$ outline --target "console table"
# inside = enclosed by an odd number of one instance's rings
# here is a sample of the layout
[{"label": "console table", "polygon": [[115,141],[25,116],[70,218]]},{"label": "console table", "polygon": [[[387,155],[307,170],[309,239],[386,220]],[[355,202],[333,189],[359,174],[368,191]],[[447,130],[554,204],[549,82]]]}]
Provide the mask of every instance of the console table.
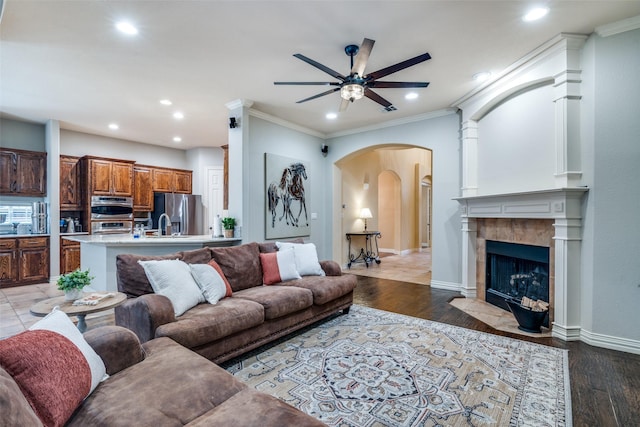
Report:
[{"label": "console table", "polygon": [[[364,262],[367,268],[368,268],[370,262],[374,261],[378,264],[382,263],[379,257],[379,253],[377,240],[382,237],[380,231],[363,231],[365,232],[346,233],[346,237],[349,242],[348,256],[349,258],[348,268],[350,268],[352,263],[357,262]],[[354,255],[351,248],[353,238],[357,238],[362,237],[365,239],[364,246],[360,248],[360,252]],[[375,250],[373,249],[375,244]]]}]

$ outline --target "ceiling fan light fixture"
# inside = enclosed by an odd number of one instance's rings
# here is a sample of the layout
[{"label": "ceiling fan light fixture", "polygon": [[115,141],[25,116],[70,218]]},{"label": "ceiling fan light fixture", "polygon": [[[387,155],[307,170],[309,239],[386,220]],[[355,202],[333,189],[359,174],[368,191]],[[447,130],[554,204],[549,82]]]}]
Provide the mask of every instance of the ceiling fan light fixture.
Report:
[{"label": "ceiling fan light fixture", "polygon": [[365,91],[363,86],[358,84],[349,84],[342,86],[340,91],[341,97],[346,100],[353,102],[354,100],[358,100],[364,97],[364,91]]}]

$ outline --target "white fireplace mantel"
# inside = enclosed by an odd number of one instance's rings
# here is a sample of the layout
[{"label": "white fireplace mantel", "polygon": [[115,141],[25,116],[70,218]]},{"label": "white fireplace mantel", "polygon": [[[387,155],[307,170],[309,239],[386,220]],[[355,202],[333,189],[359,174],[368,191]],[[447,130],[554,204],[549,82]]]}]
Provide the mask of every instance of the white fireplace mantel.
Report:
[{"label": "white fireplace mantel", "polygon": [[581,219],[581,201],[584,194],[588,191],[588,187],[576,187],[572,188],[562,188],[524,192],[488,195],[478,195],[455,198],[461,205],[461,216],[469,218],[520,218],[543,219]]},{"label": "white fireplace mantel", "polygon": [[567,341],[580,339],[580,272],[582,221],[582,198],[588,191],[588,187],[572,187],[504,194],[484,195],[477,195],[455,198],[461,205],[462,238],[462,286],[461,293],[466,297],[475,298],[477,289],[476,282],[477,248],[477,218],[499,218],[550,219],[554,220],[555,264],[554,268],[555,284],[554,296],[555,300],[553,325],[552,332],[553,336]]}]

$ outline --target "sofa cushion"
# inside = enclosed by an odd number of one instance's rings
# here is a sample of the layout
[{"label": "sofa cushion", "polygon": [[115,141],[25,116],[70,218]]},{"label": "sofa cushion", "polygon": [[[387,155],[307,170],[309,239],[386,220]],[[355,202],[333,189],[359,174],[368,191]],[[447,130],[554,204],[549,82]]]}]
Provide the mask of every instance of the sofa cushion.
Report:
[{"label": "sofa cushion", "polygon": [[[275,241],[270,241],[272,242],[264,242],[258,243],[260,253],[270,253],[275,252],[279,249],[278,248]],[[295,238],[293,239],[285,241],[288,243],[300,243],[301,245],[305,241],[301,238]]]},{"label": "sofa cushion", "polygon": [[307,289],[285,286],[272,285],[270,286],[257,287],[244,290],[235,293],[234,298],[241,298],[250,300],[259,303],[264,307],[265,319],[270,320],[302,310],[309,307],[313,304],[313,296],[311,291]]},{"label": "sofa cushion", "polygon": [[125,293],[129,297],[138,297],[142,295],[154,293],[153,289],[147,278],[143,268],[137,261],[160,260],[170,260],[179,258],[178,254],[171,254],[160,256],[147,256],[131,254],[120,254],[116,256],[116,266],[117,286],[119,291]]},{"label": "sofa cushion", "polygon": [[276,242],[276,244],[281,251],[290,248],[294,249],[295,260],[298,273],[302,276],[313,275],[322,276],[326,275],[324,271],[321,267],[318,259],[316,247],[313,243],[299,244],[284,242]]},{"label": "sofa cushion", "polygon": [[178,252],[178,259],[182,260],[188,264],[204,264],[208,263],[211,259],[211,253],[210,248],[204,246],[203,248],[185,251]]},{"label": "sofa cushion", "polygon": [[231,397],[247,387],[224,370],[208,360],[167,338],[158,338],[143,344],[146,356],[144,360],[112,376],[99,387],[84,403],[69,422],[69,426],[180,426],[185,425],[205,413],[222,404]]},{"label": "sofa cushion", "polygon": [[211,248],[212,257],[218,264],[221,268],[231,287],[234,292],[256,286],[262,286],[262,271],[260,263],[258,245],[255,241],[251,243],[230,247]]},{"label": "sofa cushion", "polygon": [[264,310],[263,306],[255,302],[234,297],[220,300],[217,305],[200,304],[188,311],[174,322],[159,326],[156,330],[156,337],[168,337],[189,348],[195,348],[201,345],[207,344],[237,332],[257,326],[264,322]]},{"label": "sofa cushion", "polygon": [[171,302],[173,306],[175,316],[180,316],[186,311],[200,303],[206,302],[202,292],[193,278],[188,264],[180,260],[175,259],[173,260],[160,260],[138,261],[143,267],[145,273],[155,293],[166,296]]},{"label": "sofa cushion", "polygon": [[272,253],[259,253],[263,275],[263,284],[268,285],[285,281],[301,278],[296,269],[295,258],[293,248]]},{"label": "sofa cushion", "polygon": [[17,383],[14,380],[5,370],[0,367],[0,395],[0,411],[2,414],[2,422],[9,426],[31,426],[38,427],[43,425],[31,407]]},{"label": "sofa cushion", "polygon": [[215,304],[221,299],[225,297],[227,290],[227,286],[218,271],[208,264],[189,264],[190,271],[194,279],[208,303]]},{"label": "sofa cushion", "polygon": [[239,392],[223,403],[192,422],[189,426],[194,427],[225,426],[231,425],[236,426],[251,426],[270,427],[293,426],[316,427],[327,427],[325,424],[288,404],[272,396],[249,388]]},{"label": "sofa cushion", "polygon": [[0,341],[0,364],[13,378],[42,423],[49,426],[62,426],[82,402],[97,386],[100,381],[106,377],[106,369],[101,359],[86,342],[76,327],[63,312],[55,310],[32,326],[29,330],[4,340]]},{"label": "sofa cushion", "polygon": [[296,281],[284,282],[280,285],[285,286],[293,286],[308,289],[313,293],[313,301],[315,305],[322,305],[350,293],[355,289],[357,282],[356,276],[349,274],[338,276],[306,276]]}]

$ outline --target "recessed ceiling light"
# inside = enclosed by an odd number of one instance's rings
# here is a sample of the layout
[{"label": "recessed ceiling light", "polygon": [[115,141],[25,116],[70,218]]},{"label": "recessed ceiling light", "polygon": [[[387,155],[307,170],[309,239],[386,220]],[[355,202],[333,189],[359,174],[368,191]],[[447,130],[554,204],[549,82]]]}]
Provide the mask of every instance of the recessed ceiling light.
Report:
[{"label": "recessed ceiling light", "polygon": [[532,9],[525,14],[522,18],[523,21],[528,22],[535,21],[542,18],[543,17],[549,12],[549,9],[545,7],[539,7]]},{"label": "recessed ceiling light", "polygon": [[491,73],[489,72],[479,72],[473,75],[473,79],[479,82],[483,82],[487,80],[491,75]]},{"label": "recessed ceiling light", "polygon": [[138,29],[133,25],[129,22],[125,21],[121,21],[116,24],[116,28],[123,33],[129,35],[134,35],[138,34]]},{"label": "recessed ceiling light", "polygon": [[178,111],[177,111],[173,113],[173,117],[178,120],[180,120],[184,118],[184,114],[182,112]]},{"label": "recessed ceiling light", "polygon": [[182,138],[178,136],[175,136],[173,139],[174,142],[178,143],[182,141]]},{"label": "recessed ceiling light", "polygon": [[117,130],[119,129],[119,125],[116,123],[111,123],[108,125],[109,129],[113,130]]},{"label": "recessed ceiling light", "polygon": [[405,95],[405,99],[409,100],[413,100],[417,99],[419,95],[415,92],[410,92]]},{"label": "recessed ceiling light", "polygon": [[337,114],[335,113],[327,113],[325,117],[330,120],[336,119],[337,118]]},{"label": "recessed ceiling light", "polygon": [[161,105],[168,106],[172,105],[172,101],[168,99],[163,99],[159,101]]}]

